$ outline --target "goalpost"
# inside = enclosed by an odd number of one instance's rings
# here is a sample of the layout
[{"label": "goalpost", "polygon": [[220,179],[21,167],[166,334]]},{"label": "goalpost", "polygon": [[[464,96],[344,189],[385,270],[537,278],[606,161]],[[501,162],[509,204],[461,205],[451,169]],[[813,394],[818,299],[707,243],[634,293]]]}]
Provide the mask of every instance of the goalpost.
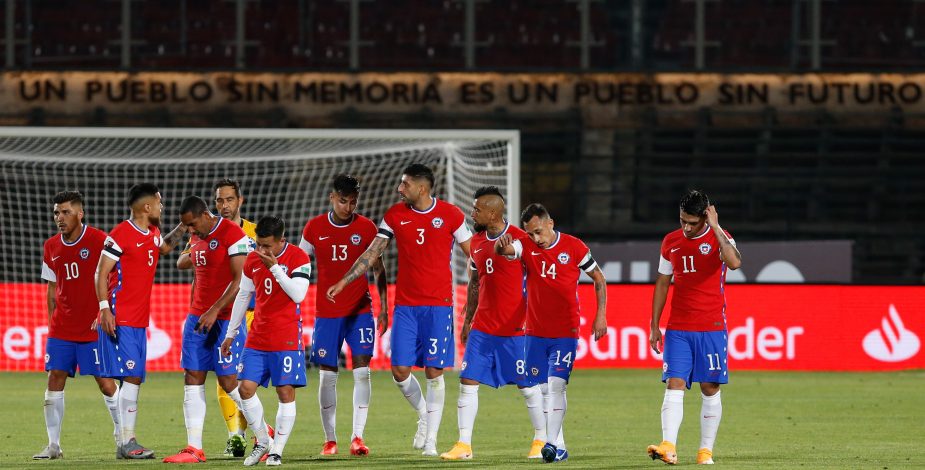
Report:
[{"label": "goalpost", "polygon": [[[423,163],[434,169],[436,180],[435,195],[459,206],[468,217],[473,191],[484,185],[498,186],[508,201],[507,219],[517,221],[520,208],[519,132],[510,130],[334,130],[115,128],[46,128],[0,127],[0,288],[0,341],[0,370],[42,370],[46,321],[45,284],[40,278],[42,243],[57,232],[52,217],[52,195],[63,190],[79,190],[85,195],[85,223],[107,231],[130,215],[124,201],[129,187],[138,182],[152,182],[160,186],[165,203],[161,230],[168,231],[179,221],[178,205],[185,196],[196,195],[212,202],[211,187],[217,179],[229,177],[241,180],[243,196],[242,216],[255,221],[263,215],[280,215],[287,224],[286,238],[297,245],[306,220],[329,209],[328,196],[333,175],[349,172],[360,179],[362,186],[358,211],[378,223],[387,208],[399,201],[396,190],[403,168],[411,163]],[[165,333],[170,341],[173,318],[182,318],[188,308],[190,273],[175,268],[179,249],[160,260],[152,302],[153,333],[149,338],[150,369],[178,368],[179,343],[164,350]],[[457,287],[465,284],[467,277],[464,255],[454,249],[453,271]],[[394,283],[396,268],[394,243],[385,254],[390,283]],[[457,289],[457,311],[465,301],[464,290]],[[311,317],[312,308],[302,318]]]}]

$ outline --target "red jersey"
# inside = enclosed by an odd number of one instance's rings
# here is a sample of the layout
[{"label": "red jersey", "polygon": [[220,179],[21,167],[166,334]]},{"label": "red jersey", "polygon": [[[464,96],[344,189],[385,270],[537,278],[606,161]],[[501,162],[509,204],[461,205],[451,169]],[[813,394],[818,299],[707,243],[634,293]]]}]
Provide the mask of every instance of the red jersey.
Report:
[{"label": "red jersey", "polygon": [[479,277],[479,289],[478,306],[472,326],[473,329],[496,336],[519,336],[524,334],[524,326],[526,315],[526,298],[524,290],[525,276],[522,261],[495,254],[494,248],[496,240],[507,232],[516,240],[527,238],[527,234],[518,227],[508,224],[497,237],[491,238],[486,231],[474,234],[470,246],[470,269],[477,270]]},{"label": "red jersey", "polygon": [[378,236],[396,240],[398,255],[398,270],[396,288],[395,304],[406,306],[453,306],[453,292],[451,259],[454,242],[462,243],[470,239],[472,235],[465,223],[465,216],[459,208],[434,197],[432,205],[426,211],[419,211],[404,203],[398,203],[387,210],[379,227]]},{"label": "red jersey", "polygon": [[[285,351],[302,349],[302,326],[300,305],[294,302],[279,285],[274,276],[263,263],[256,252],[251,252],[246,259],[242,275],[242,289],[248,287],[256,291],[256,304],[254,318],[247,336],[245,347],[263,351]],[[302,251],[286,242],[281,253],[277,255],[277,262],[289,276],[309,278],[311,266],[309,257]]]},{"label": "red jersey", "polygon": [[42,270],[42,279],[55,283],[55,309],[50,321],[48,337],[63,340],[78,342],[97,341],[97,332],[90,329],[98,315],[99,309],[95,291],[95,274],[101,252],[107,236],[103,231],[83,224],[79,238],[73,243],[65,242],[63,234],[52,236],[44,244]]},{"label": "red jersey", "polygon": [[581,271],[591,272],[597,265],[591,256],[589,248],[578,238],[557,231],[556,240],[545,249],[538,247],[529,237],[513,242],[516,256],[522,258],[527,275],[527,312],[526,335],[550,338],[579,337],[580,309],[577,294],[577,287]]},{"label": "red jersey", "polygon": [[377,234],[376,224],[368,218],[355,214],[350,222],[343,225],[336,224],[330,212],[309,220],[303,230],[300,246],[310,257],[314,256],[316,265],[315,316],[321,318],[332,318],[343,317],[361,313],[371,312],[371,298],[367,279],[364,275],[351,282],[339,293],[335,303],[328,300],[326,294],[328,288],[337,283],[350,269],[358,257],[365,252]]},{"label": "red jersey", "polygon": [[151,293],[162,241],[160,230],[154,226],[149,226],[148,230],[142,230],[129,219],[117,225],[110,233],[106,240],[102,254],[118,262],[109,275],[109,303],[117,325],[141,328],[145,328],[149,325]]},{"label": "red jersey", "polygon": [[[674,275],[674,291],[671,303],[671,310],[667,329],[690,331],[714,331],[726,329],[725,312],[725,296],[724,291],[726,267],[720,257],[720,246],[713,230],[708,227],[704,233],[692,239],[685,237],[681,228],[666,235],[662,241],[659,274]],[[729,233],[725,232],[730,242],[736,244]]]},{"label": "red jersey", "polygon": [[[246,256],[253,248],[253,242],[245,233],[241,227],[218,216],[218,221],[208,236],[202,239],[195,235],[191,237],[189,248],[189,255],[194,265],[196,281],[193,292],[193,297],[190,307],[191,313],[198,316],[209,310],[223,294],[233,279],[230,260],[236,256]],[[228,320],[230,316],[232,304],[230,303],[218,313],[217,319]]]}]

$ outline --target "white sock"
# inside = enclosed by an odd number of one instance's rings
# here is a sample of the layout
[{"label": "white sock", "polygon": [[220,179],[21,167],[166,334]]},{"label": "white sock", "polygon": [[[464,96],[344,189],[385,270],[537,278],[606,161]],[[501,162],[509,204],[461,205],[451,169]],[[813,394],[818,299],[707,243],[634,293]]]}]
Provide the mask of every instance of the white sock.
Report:
[{"label": "white sock", "polygon": [[112,397],[110,397],[103,395],[104,402],[109,412],[114,425],[114,429],[113,434],[116,445],[121,445],[120,432],[121,427],[118,401],[119,403],[119,391],[118,386]]},{"label": "white sock", "polygon": [[184,396],[183,409],[185,422],[187,433],[188,445],[202,450],[202,438],[203,428],[206,412],[205,389],[205,385],[184,385]]},{"label": "white sock", "polygon": [[353,437],[357,437],[362,438],[364,432],[368,414],[368,409],[371,399],[371,379],[369,367],[367,367],[353,369],[354,384],[353,395]]},{"label": "white sock", "polygon": [[405,380],[400,382],[393,380],[399,388],[409,403],[418,413],[421,419],[426,419],[426,403],[423,396],[421,386],[413,374],[409,374],[409,377]]},{"label": "white sock", "polygon": [[666,390],[661,411],[662,433],[662,439],[671,443],[677,445],[677,437],[683,418],[683,404],[684,390]]},{"label": "white sock", "polygon": [[550,399],[548,383],[544,383],[539,386],[542,395],[543,405],[543,425],[546,432],[546,442],[551,443],[558,448],[562,448],[564,445],[564,427],[560,427],[559,433],[555,439],[551,439],[547,427],[550,405]]},{"label": "white sock", "polygon": [[721,392],[717,391],[716,395],[710,396],[702,395],[701,422],[701,441],[700,448],[713,449],[715,440],[722,416]]},{"label": "white sock", "polygon": [[60,446],[60,439],[61,429],[65,407],[64,400],[64,391],[53,391],[45,390],[44,413],[49,444],[54,444]]},{"label": "white sock", "polygon": [[296,403],[294,401],[289,403],[279,403],[276,421],[275,436],[271,447],[269,453],[282,456],[284,448],[293,429],[296,416]]},{"label": "white sock", "polygon": [[336,434],[335,430],[336,422],[336,408],[337,396],[336,387],[338,376],[338,372],[325,370],[319,370],[319,383],[318,396],[321,421],[325,436],[325,441],[336,441]]},{"label": "white sock", "polygon": [[[248,427],[252,430],[260,444],[266,446],[269,444],[269,437],[267,428],[264,419],[264,412],[262,404],[258,396],[255,393],[250,399],[242,399],[240,408],[244,416],[248,423]],[[237,387],[229,396],[241,398],[240,397]]]},{"label": "white sock", "polygon": [[544,412],[543,395],[539,386],[518,389],[525,398],[526,405],[531,422],[534,428],[534,439],[546,443],[546,418]]},{"label": "white sock", "polygon": [[460,442],[471,445],[471,441],[474,424],[478,409],[478,391],[479,385],[472,385],[460,384],[458,403],[458,417],[459,439]]},{"label": "white sock", "polygon": [[427,422],[427,430],[425,442],[425,447],[431,444],[436,445],[436,441],[442,417],[445,400],[445,385],[443,375],[433,379],[427,379],[427,396],[426,400]]},{"label": "white sock", "polygon": [[[547,416],[547,429],[548,435],[560,437],[560,433],[562,429],[567,406],[566,393],[567,382],[563,379],[558,377],[549,377],[548,381],[549,399],[549,412]],[[556,448],[565,448],[564,443],[557,439]]]},{"label": "white sock", "polygon": [[127,382],[123,382],[119,394],[119,402],[120,422],[122,426],[121,435],[121,442],[127,442],[135,437],[135,427],[137,416],[138,398],[140,386]]}]

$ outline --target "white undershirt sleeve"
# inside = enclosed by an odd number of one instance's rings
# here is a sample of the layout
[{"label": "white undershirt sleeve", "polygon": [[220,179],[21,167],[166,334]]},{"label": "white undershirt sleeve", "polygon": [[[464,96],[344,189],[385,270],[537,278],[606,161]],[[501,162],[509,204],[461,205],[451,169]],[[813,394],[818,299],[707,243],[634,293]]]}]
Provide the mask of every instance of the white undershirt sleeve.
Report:
[{"label": "white undershirt sleeve", "polygon": [[314,246],[307,240],[303,237],[300,242],[299,244],[299,248],[303,250],[304,252],[310,256],[314,256]]},{"label": "white undershirt sleeve", "polygon": [[289,277],[282,269],[278,263],[269,269],[279,285],[294,303],[301,303],[304,299],[307,293],[309,285],[308,275],[310,274],[311,264],[306,264],[293,270],[293,277]]},{"label": "white undershirt sleeve", "polygon": [[658,270],[659,274],[665,275],[669,275],[669,276],[673,274],[673,267],[670,261],[660,255],[659,265]]},{"label": "white undershirt sleeve", "polygon": [[41,278],[44,280],[51,282],[57,282],[55,272],[43,261],[42,265],[42,269]]}]

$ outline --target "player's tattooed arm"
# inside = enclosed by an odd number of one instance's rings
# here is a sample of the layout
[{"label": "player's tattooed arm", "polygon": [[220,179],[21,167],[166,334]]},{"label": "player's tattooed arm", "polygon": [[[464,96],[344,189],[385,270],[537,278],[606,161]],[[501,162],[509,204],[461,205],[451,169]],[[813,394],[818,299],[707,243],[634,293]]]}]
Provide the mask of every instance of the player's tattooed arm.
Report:
[{"label": "player's tattooed arm", "polygon": [[718,223],[718,215],[714,205],[710,205],[705,212],[708,224],[714,232],[720,247],[720,256],[723,261],[730,269],[735,270],[741,267],[742,260],[741,255],[737,248],[731,243],[723,230]]},{"label": "player's tattooed arm", "polygon": [[660,328],[659,329],[660,319],[666,302],[669,289],[671,283],[672,275],[667,275],[658,273],[656,278],[653,299],[652,313],[650,327],[650,345],[655,352],[661,354],[663,346],[663,340]]},{"label": "player's tattooed arm", "polygon": [[605,277],[600,267],[596,266],[589,274],[594,284],[595,294],[597,302],[597,309],[595,319],[593,325],[594,339],[597,341],[607,334],[606,304],[607,302],[607,285]]},{"label": "player's tattooed arm", "polygon": [[465,307],[465,316],[462,328],[460,334],[460,340],[462,344],[466,343],[471,329],[471,325],[478,306],[479,288],[479,276],[478,271],[469,269],[469,280],[467,290],[467,301]]},{"label": "player's tattooed arm", "polygon": [[178,224],[171,232],[164,236],[160,249],[161,254],[166,254],[172,251],[179,243],[184,235],[187,231],[187,227],[182,224]]},{"label": "player's tattooed arm", "polygon": [[350,269],[342,279],[328,289],[327,296],[329,300],[334,301],[334,297],[343,290],[344,287],[366,273],[377,259],[380,258],[388,245],[389,239],[381,237],[376,237],[364,253],[358,258]]},{"label": "player's tattooed arm", "polygon": [[387,290],[388,288],[387,275],[382,256],[380,256],[374,263],[372,268],[380,301],[380,312],[377,318],[378,327],[380,337],[389,329]]}]

